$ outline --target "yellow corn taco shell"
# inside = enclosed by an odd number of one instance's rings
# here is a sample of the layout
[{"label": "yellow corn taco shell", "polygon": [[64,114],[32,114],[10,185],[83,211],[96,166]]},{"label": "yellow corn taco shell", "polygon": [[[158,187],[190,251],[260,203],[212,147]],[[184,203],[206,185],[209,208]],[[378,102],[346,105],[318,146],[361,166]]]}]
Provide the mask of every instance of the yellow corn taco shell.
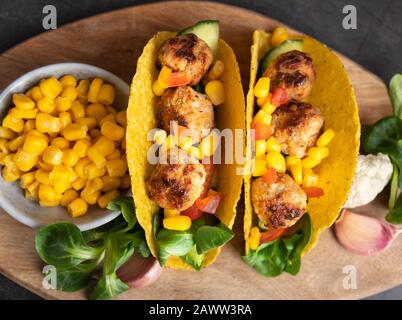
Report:
[{"label": "yellow corn taco shell", "polygon": [[[148,132],[158,126],[155,109],[157,97],[152,93],[152,85],[158,75],[156,64],[159,49],[163,42],[170,38],[174,37],[177,33],[169,32],[158,32],[146,45],[137,63],[137,70],[132,82],[127,115],[128,120],[127,133],[127,158],[131,179],[132,191],[136,209],[136,213],[138,221],[145,231],[146,239],[152,254],[157,257],[158,248],[152,230],[153,217],[159,210],[158,205],[147,197],[146,180],[154,167],[147,160],[147,152],[152,143],[146,139]],[[245,104],[238,64],[233,51],[225,41],[219,40],[218,50],[215,58],[224,62],[225,70],[221,79],[224,85],[227,98],[225,103],[216,108],[217,128],[221,130],[227,128],[245,130]],[[240,197],[243,177],[236,174],[236,165],[222,165],[217,165],[218,179],[218,191],[222,192],[225,196],[218,210],[217,215],[224,224],[231,228],[234,222],[236,210],[236,205]],[[194,269],[177,257],[170,257],[165,266],[176,269]],[[207,253],[204,262],[204,267],[212,263],[219,253],[220,249],[215,249]]]},{"label": "yellow corn taco shell", "polygon": [[[357,105],[354,92],[349,78],[340,59],[327,47],[316,40],[307,36],[294,36],[290,38],[304,39],[304,51],[310,55],[316,68],[316,80],[307,102],[320,109],[325,119],[325,128],[333,128],[336,133],[335,137],[328,146],[330,150],[330,156],[324,160],[316,169],[320,177],[319,187],[324,188],[324,197],[309,199],[307,211],[310,215],[313,227],[312,239],[303,252],[306,253],[314,247],[317,242],[320,232],[329,227],[335,222],[348,196],[355,170],[360,141],[360,124]],[[256,29],[253,35],[253,44],[251,48],[251,63],[249,91],[246,100],[246,125],[247,135],[250,136],[250,127],[254,110],[256,106],[253,91],[257,75],[259,61],[270,48],[270,40],[271,34]],[[245,176],[245,211],[244,222],[245,250],[247,255],[249,251],[249,245],[248,241],[253,220],[253,209],[250,196],[250,190],[251,176]],[[251,145],[247,138],[247,157],[251,160]]]}]

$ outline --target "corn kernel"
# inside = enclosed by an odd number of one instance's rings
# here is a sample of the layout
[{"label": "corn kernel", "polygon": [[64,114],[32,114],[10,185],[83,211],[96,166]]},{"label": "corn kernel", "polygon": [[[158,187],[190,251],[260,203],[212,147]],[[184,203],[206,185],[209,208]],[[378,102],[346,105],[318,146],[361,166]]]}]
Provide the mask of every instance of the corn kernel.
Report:
[{"label": "corn kernel", "polygon": [[3,155],[1,159],[1,163],[0,164],[4,166],[13,167],[15,167],[15,165],[13,161],[13,155],[11,154],[7,154]]},{"label": "corn kernel", "polygon": [[13,157],[13,160],[15,164],[20,171],[26,172],[30,170],[37,164],[38,160],[38,156],[27,152],[21,149],[15,153]]},{"label": "corn kernel", "polygon": [[71,105],[70,111],[72,119],[75,121],[80,118],[84,118],[85,116],[85,110],[83,105],[80,101],[76,100],[72,102]]},{"label": "corn kernel", "polygon": [[95,118],[87,117],[83,117],[85,118],[80,118],[76,120],[76,123],[83,125],[85,125],[90,129],[91,129],[95,128],[96,124],[96,120]]},{"label": "corn kernel", "polygon": [[68,86],[67,88],[66,86],[62,92],[60,97],[64,98],[70,101],[71,102],[78,98],[78,93],[76,88],[71,86]]},{"label": "corn kernel", "polygon": [[100,89],[103,84],[103,80],[99,78],[95,78],[91,83],[89,87],[88,94],[88,101],[91,103],[97,103],[98,101],[98,96]]},{"label": "corn kernel", "polygon": [[49,185],[45,184],[41,184],[39,185],[38,196],[41,201],[48,202],[60,202],[61,198],[62,197],[60,193],[57,193],[53,187]]},{"label": "corn kernel", "polygon": [[77,83],[77,82],[76,78],[72,75],[67,74],[60,78],[59,81],[62,85],[64,88],[69,87],[76,87]]},{"label": "corn kernel", "polygon": [[270,88],[270,79],[267,77],[261,77],[257,82],[254,88],[254,90],[253,92],[255,97],[260,98],[264,98],[268,97]]},{"label": "corn kernel", "polygon": [[50,178],[50,172],[46,171],[43,169],[39,169],[35,171],[35,179],[42,184],[52,185],[53,183],[53,182]]},{"label": "corn kernel", "polygon": [[94,147],[105,157],[109,155],[114,152],[115,148],[115,143],[109,139],[103,136],[94,144]]},{"label": "corn kernel", "polygon": [[[108,115],[101,120],[99,124],[100,126],[101,127],[102,127],[104,123],[109,122],[115,123],[116,121],[116,117],[115,113],[109,113]],[[96,120],[95,118],[95,122],[96,124]]]},{"label": "corn kernel", "polygon": [[78,177],[86,179],[86,176],[84,172],[84,168],[92,162],[87,158],[83,158],[79,160],[74,168],[75,172],[77,173]]},{"label": "corn kernel", "polygon": [[23,146],[26,136],[24,135],[20,136],[19,136],[12,140],[11,140],[7,143],[7,147],[11,152],[15,152],[19,147]]},{"label": "corn kernel", "polygon": [[255,143],[255,156],[258,158],[260,158],[264,156],[266,152],[266,142],[263,140],[257,140]]},{"label": "corn kernel", "polygon": [[261,123],[266,125],[270,125],[272,121],[272,116],[268,114],[263,110],[262,109],[257,112],[253,119],[253,123]]},{"label": "corn kernel", "polygon": [[166,88],[162,83],[157,80],[153,82],[152,89],[154,95],[158,96],[162,96],[166,89]]},{"label": "corn kernel", "polygon": [[253,161],[253,169],[252,176],[257,177],[262,176],[267,172],[267,168],[265,159],[261,159],[257,158]]},{"label": "corn kernel", "polygon": [[270,167],[274,168],[277,172],[284,173],[286,170],[286,162],[284,156],[279,152],[269,152],[266,159],[267,161],[267,166]]},{"label": "corn kernel", "polygon": [[56,133],[60,132],[61,128],[60,119],[56,117],[51,116],[50,114],[44,113],[38,113],[37,117],[36,118],[36,127],[39,132],[44,133]]},{"label": "corn kernel", "polygon": [[172,69],[166,66],[163,66],[161,69],[161,71],[159,73],[157,81],[158,81],[161,87],[165,89],[168,88],[168,79],[171,73],[172,73]]},{"label": "corn kernel", "polygon": [[56,137],[51,140],[51,145],[58,147],[61,150],[65,150],[70,148],[70,142],[65,139],[66,138],[60,137]]},{"label": "corn kernel", "polygon": [[272,136],[266,140],[266,151],[269,152],[281,152],[281,146],[276,139]]},{"label": "corn kernel", "polygon": [[115,151],[106,157],[106,160],[109,160],[121,158],[122,155],[119,149],[115,149]]},{"label": "corn kernel", "polygon": [[117,178],[113,178],[107,175],[104,175],[102,178],[103,185],[102,190],[104,192],[108,192],[116,189],[120,187],[121,183],[121,179]]},{"label": "corn kernel", "polygon": [[4,180],[11,183],[19,179],[21,175],[21,174],[17,167],[13,166],[7,166],[2,168],[2,176]]},{"label": "corn kernel", "polygon": [[76,179],[73,183],[72,181],[71,186],[74,190],[78,191],[82,189],[86,186],[87,180],[88,179],[83,178],[80,178]]},{"label": "corn kernel", "polygon": [[223,74],[225,66],[223,62],[220,60],[216,60],[213,64],[209,72],[208,73],[208,80],[215,80],[217,79]]},{"label": "corn kernel", "polygon": [[23,150],[33,155],[41,155],[48,146],[48,143],[46,138],[45,137],[33,134],[28,134],[26,138],[23,146]]},{"label": "corn kernel", "polygon": [[120,186],[119,188],[122,189],[126,189],[130,187],[131,185],[131,180],[129,174],[125,174],[120,180],[121,181]]},{"label": "corn kernel", "polygon": [[22,132],[25,123],[24,120],[21,119],[16,117],[9,114],[3,119],[2,126],[5,128],[7,128],[17,133],[18,133]]},{"label": "corn kernel", "polygon": [[92,205],[96,204],[101,194],[100,190],[92,193],[89,193],[85,191],[86,189],[84,188],[80,195],[83,200],[87,203]]},{"label": "corn kernel", "polygon": [[39,86],[34,86],[36,87],[33,87],[31,92],[32,98],[35,102],[37,102],[42,98],[44,97],[41,91]]},{"label": "corn kernel", "polygon": [[87,157],[95,164],[97,168],[101,169],[101,168],[105,167],[106,163],[106,159],[105,158],[99,150],[94,146],[90,147],[89,147],[87,151]]},{"label": "corn kernel", "polygon": [[76,142],[73,148],[74,152],[78,155],[79,158],[82,158],[86,156],[87,150],[91,145],[90,141],[89,141],[85,139],[81,139]]},{"label": "corn kernel", "polygon": [[10,151],[9,150],[7,146],[8,142],[6,139],[2,138],[0,138],[0,152],[3,154],[9,154]]},{"label": "corn kernel", "polygon": [[193,145],[193,141],[192,137],[188,136],[183,138],[182,138],[179,143],[179,147],[184,150],[188,151]]},{"label": "corn kernel", "polygon": [[67,207],[68,213],[74,218],[84,215],[88,210],[88,206],[86,202],[82,199],[80,198],[76,198],[78,199],[74,199]]},{"label": "corn kernel", "polygon": [[109,84],[103,84],[100,88],[97,99],[98,99],[99,102],[105,105],[110,105],[114,102],[115,96],[115,90],[113,86]]},{"label": "corn kernel", "polygon": [[128,167],[127,166],[127,162],[122,159],[112,159],[114,160],[107,161],[106,166],[107,171],[109,176],[113,178],[119,177],[123,177],[127,171]]},{"label": "corn kernel", "polygon": [[106,173],[106,169],[105,167],[99,168],[93,163],[90,163],[83,168],[84,177],[88,179],[93,179],[101,177]]},{"label": "corn kernel", "polygon": [[36,116],[38,112],[38,110],[37,108],[31,109],[21,109],[17,107],[13,107],[15,108],[10,109],[9,114],[14,117],[22,119],[35,119]]},{"label": "corn kernel", "polygon": [[45,96],[43,97],[37,101],[37,105],[39,110],[42,112],[47,113],[51,113],[55,110],[55,106],[54,101],[50,98]]},{"label": "corn kernel", "polygon": [[72,101],[67,98],[66,98],[62,96],[58,96],[54,101],[55,109],[59,112],[65,112],[71,109]]},{"label": "corn kernel", "polygon": [[298,165],[301,164],[301,159],[296,156],[287,156],[286,159],[286,165],[288,170],[290,170],[290,167],[294,165]]},{"label": "corn kernel", "polygon": [[314,159],[308,156],[303,159],[302,160],[302,164],[303,168],[306,168],[311,169],[319,165],[321,162],[320,160]]},{"label": "corn kernel", "polygon": [[62,92],[63,88],[62,84],[56,79],[56,78],[52,77],[51,78],[45,79],[41,81],[39,85],[40,89],[44,96],[46,96],[52,99],[54,99]]},{"label": "corn kernel", "polygon": [[163,219],[163,227],[166,229],[171,230],[184,231],[188,230],[191,226],[192,221],[191,220],[188,216],[184,216],[180,215],[179,216],[169,217]]},{"label": "corn kernel", "polygon": [[35,106],[35,102],[33,101],[25,95],[16,93],[17,94],[13,94],[13,102],[15,106],[21,109],[27,110],[29,109],[33,109]]},{"label": "corn kernel", "polygon": [[310,147],[307,154],[307,156],[318,161],[322,160],[329,156],[329,149],[326,147]]},{"label": "corn kernel", "polygon": [[[38,186],[35,190],[34,188],[33,191],[31,191],[27,189],[26,188],[24,194],[26,199],[29,200],[33,201],[37,201],[39,200],[38,195]],[[37,185],[39,186],[39,184],[37,181]]]},{"label": "corn kernel", "polygon": [[34,172],[29,172],[22,175],[21,174],[20,180],[20,184],[21,188],[25,189],[26,188],[30,185],[35,182],[35,176]]},{"label": "corn kernel", "polygon": [[277,27],[273,32],[271,39],[271,45],[275,47],[276,46],[277,46],[288,39],[288,37],[286,29],[283,27]]},{"label": "corn kernel", "polygon": [[263,107],[263,105],[267,102],[268,98],[269,97],[265,97],[263,98],[256,98],[256,102],[259,107]]},{"label": "corn kernel", "polygon": [[126,137],[124,137],[121,142],[120,147],[124,150],[126,150]]},{"label": "corn kernel", "polygon": [[24,125],[23,131],[22,132],[23,134],[27,134],[33,130],[35,129],[35,125],[36,121],[33,119],[29,120],[27,120]]},{"label": "corn kernel", "polygon": [[103,124],[101,128],[101,132],[103,135],[111,140],[116,141],[121,140],[125,135],[125,129],[122,127],[112,122],[107,122]]},{"label": "corn kernel", "polygon": [[75,123],[71,123],[66,126],[63,131],[63,135],[66,140],[71,141],[79,140],[85,138],[88,130],[88,127],[85,125],[83,125]]},{"label": "corn kernel", "polygon": [[61,194],[63,193],[71,187],[70,182],[67,180],[55,180],[53,184],[54,188],[56,192]]},{"label": "corn kernel", "polygon": [[55,165],[55,166],[61,164],[62,162],[63,155],[63,151],[58,148],[58,147],[51,145],[46,148],[43,153],[42,156],[43,161],[48,164]]},{"label": "corn kernel", "polygon": [[261,234],[261,233],[258,227],[253,227],[250,232],[249,242],[249,246],[251,250],[256,250],[258,247],[260,242]]},{"label": "corn kernel", "polygon": [[31,88],[27,91],[26,91],[24,95],[30,99],[33,100],[32,93],[32,88]]},{"label": "corn kernel", "polygon": [[116,119],[117,123],[124,127],[128,126],[127,125],[127,114],[126,110],[124,110],[117,112],[116,117]]},{"label": "corn kernel", "polygon": [[309,187],[313,187],[318,185],[319,177],[316,173],[315,175],[312,169],[304,168],[303,169],[303,186],[304,188]]},{"label": "corn kernel", "polygon": [[107,116],[107,112],[105,108],[102,104],[98,103],[92,103],[94,104],[90,104],[86,109],[86,115],[87,117],[91,117],[96,119],[97,124],[100,124],[100,122],[103,118]]},{"label": "corn kernel", "polygon": [[39,159],[37,166],[40,169],[42,169],[46,171],[52,171],[53,167],[53,165],[46,163],[41,159]]},{"label": "corn kernel", "polygon": [[201,141],[199,145],[199,149],[202,156],[203,157],[208,157],[213,156],[219,146],[220,142],[220,137],[218,133],[214,130],[212,130],[212,132]]},{"label": "corn kernel", "polygon": [[218,80],[213,80],[209,82],[208,82],[206,86],[205,87],[205,92],[211,101],[213,105],[217,106],[225,102],[226,100],[226,95],[224,86],[222,82]]},{"label": "corn kernel", "polygon": [[90,85],[90,81],[88,80],[80,80],[78,84],[77,88],[78,98],[86,100],[88,97],[88,93]]},{"label": "corn kernel", "polygon": [[331,142],[335,135],[335,131],[334,130],[330,128],[331,129],[327,129],[318,139],[316,143],[317,146],[320,147],[324,147],[328,145]]},{"label": "corn kernel", "polygon": [[73,189],[67,189],[63,194],[60,203],[62,206],[66,207],[73,201],[79,197],[79,195],[77,191]]},{"label": "corn kernel", "polygon": [[290,165],[290,171],[296,184],[301,185],[303,181],[302,169],[302,165],[300,160],[300,163],[296,164]]},{"label": "corn kernel", "polygon": [[0,126],[0,138],[3,138],[8,140],[13,139],[16,137],[16,133],[10,129],[2,126]]},{"label": "corn kernel", "polygon": [[164,208],[164,216],[165,218],[178,216],[180,215],[180,211],[173,209]]},{"label": "corn kernel", "polygon": [[59,205],[60,203],[61,202],[56,200],[52,201],[45,201],[39,200],[39,205],[42,207],[54,207]]},{"label": "corn kernel", "polygon": [[98,202],[98,206],[101,208],[106,208],[109,203],[110,202],[116,198],[119,197],[120,193],[118,190],[113,190],[99,197]]},{"label": "corn kernel", "polygon": [[153,135],[151,138],[151,141],[155,142],[156,144],[161,145],[166,141],[167,135],[166,131],[161,129],[156,129],[152,131]]},{"label": "corn kernel", "polygon": [[68,166],[75,166],[79,159],[78,155],[71,149],[64,149],[63,152],[62,162]]},{"label": "corn kernel", "polygon": [[277,107],[272,104],[271,103],[269,100],[267,101],[263,104],[262,109],[266,114],[271,115],[275,111]]}]

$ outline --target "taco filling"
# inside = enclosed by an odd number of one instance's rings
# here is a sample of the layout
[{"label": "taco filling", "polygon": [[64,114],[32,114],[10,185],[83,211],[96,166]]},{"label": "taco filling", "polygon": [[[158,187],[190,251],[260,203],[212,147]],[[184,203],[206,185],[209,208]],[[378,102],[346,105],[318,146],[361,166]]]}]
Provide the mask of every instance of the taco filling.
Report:
[{"label": "taco filling", "polygon": [[[314,207],[320,199],[327,198],[324,181],[320,178],[330,153],[331,145],[336,141],[335,130],[331,127],[333,119],[328,126],[323,110],[332,101],[320,101],[319,106],[315,105],[317,98],[310,98],[316,84],[317,74],[316,61],[309,52],[304,51],[304,39],[283,39],[277,42],[277,29],[270,39],[272,47],[264,53],[261,48],[267,47],[258,36],[269,38],[267,34],[256,30],[251,56],[256,57],[253,50],[259,50],[260,59],[255,83],[251,81],[248,105],[251,109],[249,115],[251,131],[252,167],[251,178],[246,181],[246,209],[245,220],[246,254],[243,259],[261,273],[268,276],[276,276],[284,271],[294,275],[299,271],[301,255],[313,236],[313,220],[308,213],[311,208],[310,202],[314,201]],[[325,220],[326,212],[322,212],[320,220]],[[255,67],[252,60],[252,74]],[[317,214],[316,206],[313,213]],[[326,75],[320,74],[321,79]],[[320,206],[325,207],[324,201]],[[329,220],[333,218],[328,214]]]},{"label": "taco filling", "polygon": [[225,195],[214,189],[214,183],[217,179],[218,168],[213,163],[212,158],[219,145],[217,134],[213,131],[216,126],[215,108],[225,102],[226,96],[221,79],[225,66],[221,60],[214,59],[219,38],[219,25],[217,21],[201,21],[163,42],[158,51],[156,65],[159,74],[151,89],[156,97],[156,108],[157,128],[153,133],[152,141],[158,146],[158,161],[146,179],[146,188],[150,199],[160,207],[160,213],[154,215],[154,236],[159,250],[158,257],[163,266],[169,257],[178,257],[198,271],[203,265],[206,253],[223,245],[233,237],[232,231],[215,216]]}]

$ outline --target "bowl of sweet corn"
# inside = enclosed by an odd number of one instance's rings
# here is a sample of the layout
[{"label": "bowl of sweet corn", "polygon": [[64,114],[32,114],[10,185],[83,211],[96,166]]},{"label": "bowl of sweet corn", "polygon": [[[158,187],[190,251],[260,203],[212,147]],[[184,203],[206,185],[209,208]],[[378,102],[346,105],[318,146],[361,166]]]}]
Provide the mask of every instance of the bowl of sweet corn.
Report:
[{"label": "bowl of sweet corn", "polygon": [[121,194],[128,194],[130,185],[125,152],[126,107],[128,102],[129,87],[124,81],[106,70],[90,65],[78,63],[61,63],[46,66],[36,69],[22,76],[9,85],[0,95],[0,207],[17,220],[24,224],[34,228],[60,221],[69,221],[74,223],[82,230],[92,229],[108,222],[120,214],[106,209],[107,204]]}]

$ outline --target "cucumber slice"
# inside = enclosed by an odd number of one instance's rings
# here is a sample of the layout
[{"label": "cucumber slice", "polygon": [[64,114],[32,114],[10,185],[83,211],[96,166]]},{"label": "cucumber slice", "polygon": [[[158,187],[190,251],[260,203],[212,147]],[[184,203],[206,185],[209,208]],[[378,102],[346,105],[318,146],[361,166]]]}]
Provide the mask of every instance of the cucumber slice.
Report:
[{"label": "cucumber slice", "polygon": [[287,40],[283,42],[279,45],[269,50],[260,61],[259,66],[258,72],[260,76],[264,73],[268,66],[270,62],[280,55],[287,52],[294,50],[303,51],[303,41],[302,39],[299,39],[295,40]]},{"label": "cucumber slice", "polygon": [[216,53],[219,39],[219,20],[202,20],[191,26],[186,28],[177,34],[180,35],[191,33],[195,34],[197,36],[206,42],[213,52],[214,54]]}]

